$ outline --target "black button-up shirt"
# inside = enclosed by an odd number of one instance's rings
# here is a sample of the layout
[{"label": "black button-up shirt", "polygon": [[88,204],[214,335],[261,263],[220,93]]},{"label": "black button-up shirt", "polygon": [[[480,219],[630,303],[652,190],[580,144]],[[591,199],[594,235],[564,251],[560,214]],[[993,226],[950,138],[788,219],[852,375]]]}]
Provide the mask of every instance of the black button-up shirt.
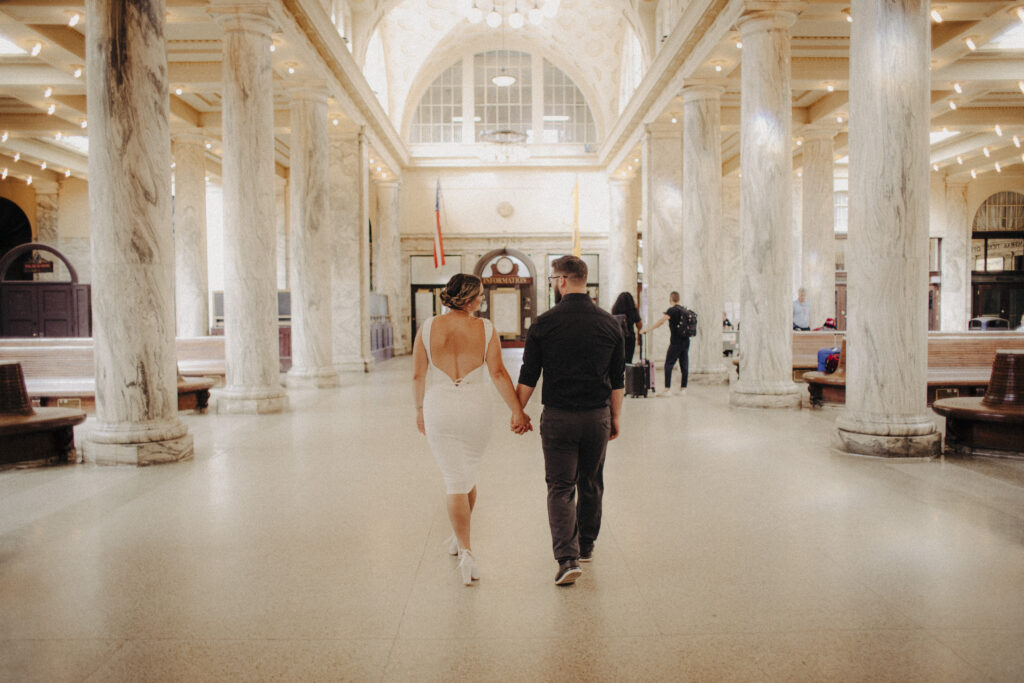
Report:
[{"label": "black button-up shirt", "polygon": [[528,331],[519,379],[519,384],[535,387],[543,370],[542,404],[565,410],[586,410],[609,406],[612,390],[624,388],[624,351],[621,327],[612,315],[597,307],[587,294],[566,294],[557,305],[537,318]]}]

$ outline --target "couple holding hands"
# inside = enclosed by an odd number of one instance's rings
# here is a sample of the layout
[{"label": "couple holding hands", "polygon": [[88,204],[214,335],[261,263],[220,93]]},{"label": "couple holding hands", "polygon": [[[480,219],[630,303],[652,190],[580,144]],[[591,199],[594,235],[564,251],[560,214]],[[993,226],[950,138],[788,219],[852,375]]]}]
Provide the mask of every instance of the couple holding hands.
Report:
[{"label": "couple holding hands", "polygon": [[540,434],[544,454],[548,514],[554,556],[559,565],[554,583],[561,585],[573,584],[582,572],[578,563],[590,561],[600,528],[604,459],[608,440],[618,437],[623,392],[624,352],[620,325],[610,314],[597,307],[587,294],[587,263],[574,256],[564,256],[552,262],[551,280],[557,305],[537,318],[528,332],[518,384],[515,388],[501,358],[500,344],[489,320],[475,317],[485,296],[482,281],[474,275],[458,274],[450,279],[440,297],[449,312],[425,321],[414,341],[414,394],[419,432],[425,434],[445,480],[447,511],[454,532],[448,541],[450,554],[459,556],[459,571],[466,586],[480,577],[470,542],[470,519],[476,500],[476,473],[491,432],[489,383],[495,387],[511,411],[510,429],[520,435],[534,429],[524,410],[542,373],[544,377]]}]

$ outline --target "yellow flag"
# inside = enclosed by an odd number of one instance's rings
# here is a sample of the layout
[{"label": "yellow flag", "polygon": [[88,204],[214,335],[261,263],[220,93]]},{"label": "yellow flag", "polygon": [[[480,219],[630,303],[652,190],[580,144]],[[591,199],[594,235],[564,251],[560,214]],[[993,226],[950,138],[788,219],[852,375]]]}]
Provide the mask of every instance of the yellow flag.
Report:
[{"label": "yellow flag", "polygon": [[579,194],[578,179],[577,177],[573,192],[573,212],[572,235],[572,254],[577,257],[581,257],[581,242],[579,226]]}]

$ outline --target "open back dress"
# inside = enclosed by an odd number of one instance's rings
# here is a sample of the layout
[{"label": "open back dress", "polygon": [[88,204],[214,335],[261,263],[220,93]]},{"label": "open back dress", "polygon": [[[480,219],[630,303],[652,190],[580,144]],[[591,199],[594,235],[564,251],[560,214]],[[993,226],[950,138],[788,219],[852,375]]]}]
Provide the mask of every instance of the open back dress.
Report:
[{"label": "open back dress", "polygon": [[493,326],[489,320],[483,318],[485,342],[479,365],[460,378],[453,378],[435,365],[431,351],[431,328],[435,318],[430,318],[424,324],[421,337],[427,353],[428,367],[423,407],[425,432],[433,454],[442,472],[448,494],[469,493],[476,484],[477,472],[493,427],[491,423],[492,401],[490,375],[486,368],[486,352],[493,333]]}]

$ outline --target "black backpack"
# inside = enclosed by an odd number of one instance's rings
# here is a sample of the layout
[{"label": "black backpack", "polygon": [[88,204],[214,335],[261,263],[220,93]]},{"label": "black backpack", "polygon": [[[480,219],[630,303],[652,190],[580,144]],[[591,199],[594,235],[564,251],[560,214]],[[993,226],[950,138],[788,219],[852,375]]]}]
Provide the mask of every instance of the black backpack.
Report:
[{"label": "black backpack", "polygon": [[684,337],[694,337],[697,333],[697,315],[693,310],[680,306],[681,312],[679,318],[670,318],[670,326],[675,323],[672,331]]}]

